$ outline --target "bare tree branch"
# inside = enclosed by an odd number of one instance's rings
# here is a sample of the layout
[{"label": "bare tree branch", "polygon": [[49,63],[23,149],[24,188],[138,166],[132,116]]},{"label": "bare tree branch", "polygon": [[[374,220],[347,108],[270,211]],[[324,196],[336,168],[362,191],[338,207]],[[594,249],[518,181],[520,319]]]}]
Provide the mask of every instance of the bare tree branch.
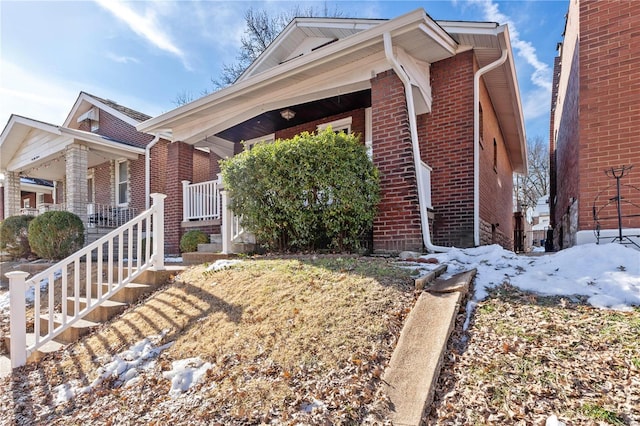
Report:
[{"label": "bare tree branch", "polygon": [[517,207],[534,207],[540,198],[549,194],[549,148],[548,143],[544,141],[542,137],[539,136],[532,139],[527,140],[528,175],[519,175],[515,183],[514,188],[516,199],[520,205]]}]

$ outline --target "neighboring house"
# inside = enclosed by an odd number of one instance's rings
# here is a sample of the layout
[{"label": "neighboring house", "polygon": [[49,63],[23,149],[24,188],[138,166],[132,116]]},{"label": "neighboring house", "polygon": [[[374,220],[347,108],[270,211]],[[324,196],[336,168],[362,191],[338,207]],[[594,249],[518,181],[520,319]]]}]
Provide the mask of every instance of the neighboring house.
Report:
[{"label": "neighboring house", "polygon": [[[135,126],[151,117],[107,100],[81,91],[64,123],[59,126],[12,114],[0,137],[0,172],[4,176],[3,185],[2,209],[4,217],[23,213],[38,214],[47,210],[68,210],[78,215],[91,232],[116,227],[148,208],[149,193],[167,191],[171,184],[173,173],[167,166],[171,150],[169,141],[136,131]],[[194,175],[202,180],[210,179],[208,153],[198,151],[193,153],[193,164],[198,164],[198,170]],[[178,231],[172,238],[168,242],[177,253]],[[174,228],[180,228],[175,226],[165,231],[169,236]],[[181,183],[175,180],[174,185],[181,187]],[[40,182],[38,187],[33,187],[33,182]],[[50,182],[50,186],[42,185],[46,181]]]},{"label": "neighboring house", "polygon": [[623,242],[640,244],[640,68],[637,63],[640,50],[640,1],[626,1],[570,0],[563,43],[559,43],[559,55],[555,62],[550,133],[551,173],[551,224],[554,230],[554,246],[558,249],[595,241],[610,242],[619,238],[616,179],[610,175],[612,170],[619,175],[623,166],[633,166],[621,180],[621,218]]},{"label": "neighboring house", "polygon": [[532,208],[530,213],[531,219],[531,227],[527,238],[529,247],[539,247],[544,248],[547,236],[547,232],[550,228],[550,219],[549,198],[548,194],[538,199],[537,205]]},{"label": "neighboring house", "polygon": [[[439,250],[441,246],[469,247],[497,242],[510,250],[513,246],[512,173],[526,171],[526,140],[516,74],[507,26],[494,23],[434,21],[421,9],[390,20],[323,18],[295,18],[233,85],[137,125],[139,131],[171,138],[172,160],[167,166],[175,171],[174,179],[194,182],[197,167],[192,167],[193,153],[199,148],[210,150],[212,165],[216,158],[226,158],[243,150],[242,141],[250,145],[257,141],[291,137],[300,132],[320,130],[330,124],[334,129],[357,133],[372,151],[373,161],[380,171],[382,196],[373,230],[373,249],[377,251]],[[191,211],[195,199],[203,200],[201,195],[192,196],[167,184],[166,216],[184,213],[185,223],[197,226],[199,216]],[[168,217],[169,222],[177,224],[177,217]]]}]

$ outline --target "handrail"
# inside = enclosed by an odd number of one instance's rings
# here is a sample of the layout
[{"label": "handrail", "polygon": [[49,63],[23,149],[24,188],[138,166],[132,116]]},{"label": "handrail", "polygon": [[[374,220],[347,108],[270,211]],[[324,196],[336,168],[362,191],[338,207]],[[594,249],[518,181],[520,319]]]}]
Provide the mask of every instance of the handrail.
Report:
[{"label": "handrail", "polygon": [[[23,365],[31,354],[72,326],[149,268],[164,269],[164,199],[167,195],[159,194],[152,194],[153,206],[132,220],[26,281],[26,273],[19,271],[11,272],[10,281],[11,303],[10,307],[11,345],[11,359],[12,367]],[[33,316],[35,340],[33,344],[26,346],[25,307],[25,290],[34,288],[34,312]],[[41,289],[44,285],[48,287],[47,312],[43,314],[41,310]],[[41,319],[45,320],[47,325],[46,333],[41,336]],[[68,314],[69,302],[73,303],[73,314]],[[96,286],[96,295],[92,298],[92,285]],[[84,288],[81,289],[81,277],[84,273]],[[67,297],[70,289],[73,300],[69,301]],[[93,267],[95,254],[95,281]],[[151,238],[151,244],[147,242],[149,234]],[[116,261],[117,271],[112,267]],[[107,258],[106,269],[103,262]],[[69,283],[73,284],[73,288],[69,288]],[[80,303],[85,305],[81,310]],[[82,272],[81,264],[85,265]],[[125,259],[125,244],[127,249]]]}]

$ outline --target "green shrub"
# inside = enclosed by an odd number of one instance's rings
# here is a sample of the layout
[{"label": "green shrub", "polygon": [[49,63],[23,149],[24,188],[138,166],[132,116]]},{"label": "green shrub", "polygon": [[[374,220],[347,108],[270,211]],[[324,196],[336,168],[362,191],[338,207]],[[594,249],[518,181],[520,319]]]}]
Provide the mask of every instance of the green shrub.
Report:
[{"label": "green shrub", "polygon": [[19,215],[6,218],[0,225],[0,249],[6,251],[12,259],[28,258],[32,253],[28,239],[28,230],[29,224],[34,218],[34,216],[26,215]]},{"label": "green shrub", "polygon": [[379,196],[378,173],[367,155],[365,146],[361,144],[356,136],[334,132],[329,128],[318,134],[303,133],[289,140],[278,140],[271,144],[258,144],[248,151],[221,162],[224,185],[229,194],[230,208],[242,217],[242,225],[255,235],[257,239],[268,247],[280,250],[303,250],[325,248],[344,250],[357,248],[360,236],[371,229]]},{"label": "green shrub", "polygon": [[182,237],[180,241],[180,249],[182,253],[189,252],[196,252],[198,244],[204,244],[209,243],[209,236],[201,230],[192,230],[185,233]]},{"label": "green shrub", "polygon": [[50,211],[38,216],[30,223],[28,234],[29,242],[33,251],[39,256],[47,259],[58,260],[67,257],[84,246],[84,227],[80,218],[76,215],[72,213],[64,211]]}]

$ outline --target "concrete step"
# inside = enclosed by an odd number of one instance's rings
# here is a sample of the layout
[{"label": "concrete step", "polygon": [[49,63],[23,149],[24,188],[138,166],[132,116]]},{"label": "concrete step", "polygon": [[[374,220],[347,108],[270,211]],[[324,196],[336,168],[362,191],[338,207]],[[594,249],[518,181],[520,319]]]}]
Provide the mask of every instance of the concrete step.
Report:
[{"label": "concrete step", "polygon": [[227,259],[237,257],[233,254],[212,253],[196,252],[191,252],[189,253],[183,253],[182,256],[183,260],[183,264],[188,265],[194,265],[206,263],[212,263],[220,259]]},{"label": "concrete step", "polygon": [[[95,308],[88,314],[82,318],[93,322],[105,322],[122,312],[126,307],[128,303],[119,302],[111,300],[105,300],[100,305]],[[73,297],[67,297],[67,314],[72,316],[75,312],[75,305]],[[79,311],[82,311],[87,305],[86,298],[82,298],[79,302]],[[92,304],[96,304],[98,299],[92,298]]]},{"label": "concrete step", "polygon": [[222,244],[222,235],[220,234],[210,234],[210,243],[214,243],[213,244],[217,243]]},{"label": "concrete step", "polygon": [[0,355],[0,379],[1,379],[10,375],[12,371],[10,358],[8,356],[4,355]]},{"label": "concrete step", "polygon": [[[87,334],[100,325],[99,323],[82,319],[81,319],[64,331],[53,340],[59,343],[72,343],[78,340],[83,336]],[[48,332],[49,326],[48,316],[43,316],[40,320],[41,333],[43,334]],[[58,327],[62,322],[62,314],[54,314],[54,328]]]},{"label": "concrete step", "polygon": [[[27,360],[27,362],[35,362],[39,361],[42,357],[49,353],[58,351],[64,347],[64,344],[55,341],[51,341],[46,343],[38,350],[31,354]],[[36,335],[32,333],[27,333],[27,346],[33,345],[36,341]],[[4,343],[8,351],[11,347],[11,335],[5,335],[4,338]],[[4,362],[8,360],[10,366],[11,364],[10,357],[6,356],[6,360],[0,358],[0,362]]]},{"label": "concrete step", "polygon": [[197,248],[197,252],[202,253],[218,253],[222,251],[222,243],[208,243],[204,244],[198,244]]},{"label": "concrete step", "polygon": [[[50,341],[45,344],[38,350],[33,353],[28,357],[27,362],[37,362],[47,354],[58,351],[64,347],[64,344],[54,341]],[[6,373],[8,368],[8,374],[11,374],[10,357],[8,356],[0,356],[0,378],[5,376],[2,375]],[[31,333],[26,333],[26,342],[28,346],[35,344],[35,334]],[[11,335],[6,335],[4,338],[4,342],[7,348],[10,348]]]},{"label": "concrete step", "polygon": [[[137,283],[128,283],[114,294],[110,299],[111,301],[129,304],[133,303],[137,301],[154,290],[155,286],[149,284]],[[97,285],[92,283],[92,294],[97,294]],[[103,284],[102,290],[104,295],[109,290],[107,285]]]}]

